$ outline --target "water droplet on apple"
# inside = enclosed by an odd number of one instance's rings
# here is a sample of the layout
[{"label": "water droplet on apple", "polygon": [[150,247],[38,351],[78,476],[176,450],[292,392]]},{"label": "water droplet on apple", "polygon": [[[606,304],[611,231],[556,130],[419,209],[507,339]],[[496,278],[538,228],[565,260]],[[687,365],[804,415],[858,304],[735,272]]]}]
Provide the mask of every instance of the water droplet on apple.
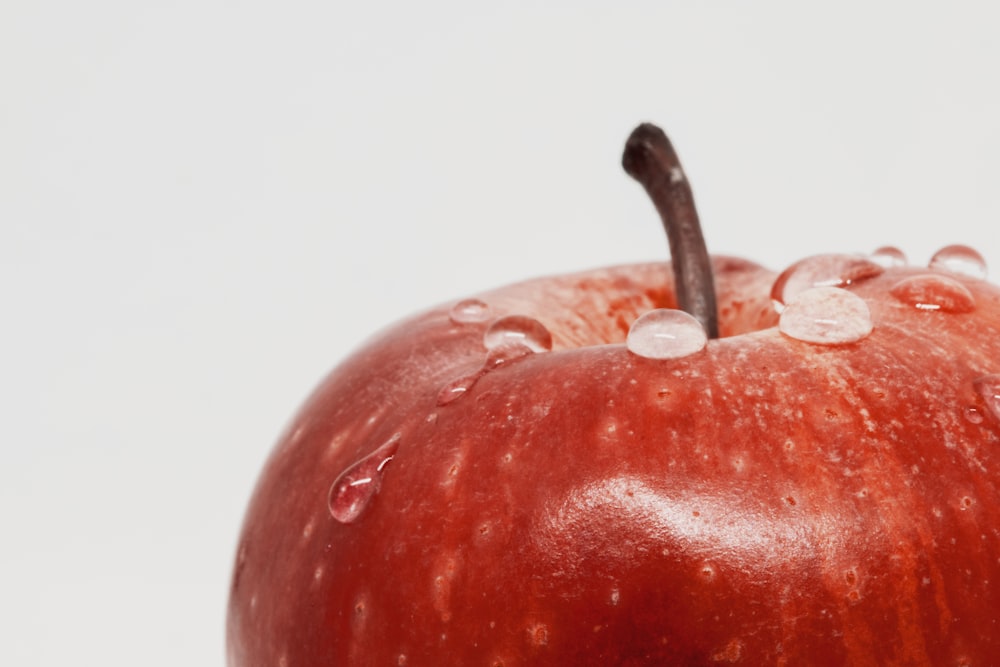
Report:
[{"label": "water droplet on apple", "polygon": [[438,406],[445,406],[464,396],[475,384],[483,374],[482,370],[477,371],[461,377],[445,385],[438,394],[436,401]]},{"label": "water droplet on apple", "polygon": [[522,345],[535,352],[544,352],[552,349],[552,339],[551,334],[545,326],[539,321],[529,317],[517,315],[501,317],[490,324],[484,336],[484,345],[490,350],[513,345]]},{"label": "water droplet on apple", "polygon": [[871,333],[873,325],[869,309],[864,300],[849,291],[834,287],[816,287],[802,292],[786,305],[780,316],[778,329],[787,336],[806,342],[825,345],[836,345],[852,343],[863,339]]},{"label": "water droplet on apple", "polygon": [[979,425],[985,420],[983,415],[975,406],[969,406],[964,409],[963,413],[966,420],[973,424]]},{"label": "water droplet on apple", "polygon": [[771,299],[778,307],[780,313],[780,306],[788,303],[797,295],[806,290],[817,287],[846,287],[881,274],[885,269],[871,259],[862,256],[841,254],[829,254],[808,257],[792,265],[781,274],[772,286]]},{"label": "water droplet on apple", "polygon": [[891,294],[900,301],[922,310],[955,313],[967,313],[975,309],[975,300],[968,288],[953,278],[935,274],[909,276],[894,285],[890,290]]},{"label": "water droplet on apple", "polygon": [[472,298],[460,301],[453,306],[449,314],[450,319],[454,322],[460,324],[485,322],[490,316],[490,309],[489,305],[478,299]]},{"label": "water droplet on apple", "polygon": [[882,246],[873,252],[871,258],[874,262],[886,268],[905,266],[908,261],[903,251],[896,247],[892,246]]},{"label": "water droplet on apple", "polygon": [[995,418],[1000,419],[1000,374],[992,374],[977,378],[974,382],[974,388],[984,400],[989,411]]},{"label": "water droplet on apple", "polygon": [[328,507],[334,519],[345,524],[355,522],[370,504],[373,498],[380,490],[385,469],[392,460],[398,448],[401,435],[397,432],[376,450],[353,464],[344,471],[331,486],[328,498]]},{"label": "water droplet on apple", "polygon": [[536,352],[533,348],[520,342],[513,342],[508,344],[493,348],[488,351],[487,358],[484,367],[484,371],[489,371],[497,368],[503,365],[530,355]]},{"label": "water droplet on apple", "polygon": [[445,385],[440,391],[437,397],[437,406],[445,406],[465,395],[479,380],[485,374],[503,365],[532,354],[534,350],[518,340],[489,350],[484,365],[478,370],[461,377]]},{"label": "water droplet on apple", "polygon": [[939,250],[930,260],[929,267],[933,269],[937,269],[979,279],[985,279],[987,274],[986,261],[978,251],[966,245],[949,245]]},{"label": "water droplet on apple", "polygon": [[672,309],[657,309],[648,312],[636,319],[629,330],[626,341],[627,350],[639,356],[652,359],[671,359],[683,357],[699,352],[706,347],[708,338],[703,327],[692,315],[684,311]]}]

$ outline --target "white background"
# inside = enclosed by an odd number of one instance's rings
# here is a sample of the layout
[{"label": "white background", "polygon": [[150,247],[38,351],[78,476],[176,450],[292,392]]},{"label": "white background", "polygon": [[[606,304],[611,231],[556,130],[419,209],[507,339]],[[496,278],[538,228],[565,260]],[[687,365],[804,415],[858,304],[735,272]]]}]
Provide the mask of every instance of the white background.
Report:
[{"label": "white background", "polygon": [[257,472],[281,428],[323,374],[375,329],[423,307],[529,276],[666,257],[666,243],[646,195],[618,167],[622,142],[637,121],[656,120],[671,134],[693,183],[711,250],[750,257],[778,269],[807,254],[897,245],[920,264],[946,243],[969,243],[1000,266],[1000,22],[987,3],[904,3],[658,2],[442,3],[230,2],[208,0],[165,2],[5,0],[0,7],[0,579],[0,662],[12,665],[221,665],[229,570],[242,513]]}]

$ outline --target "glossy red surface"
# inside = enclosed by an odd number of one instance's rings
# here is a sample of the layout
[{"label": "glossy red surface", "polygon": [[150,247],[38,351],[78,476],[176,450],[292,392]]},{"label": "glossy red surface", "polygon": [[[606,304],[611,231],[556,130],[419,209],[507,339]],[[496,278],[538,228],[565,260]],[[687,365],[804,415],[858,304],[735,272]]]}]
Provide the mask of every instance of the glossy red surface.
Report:
[{"label": "glossy red surface", "polygon": [[[931,274],[927,269],[892,267],[846,287],[866,300],[875,326],[868,338],[846,345],[814,345],[779,334],[769,294],[777,275],[741,260],[715,259],[723,337],[684,359],[654,360],[632,355],[623,344],[631,321],[651,308],[673,306],[669,274],[663,265],[642,265],[532,281],[479,296],[491,315],[482,321],[454,323],[447,304],[388,329],[342,363],[316,390],[277,445],[253,494],[238,549],[228,617],[229,666],[406,665],[948,665],[990,665],[1000,654],[1000,418],[976,379],[1000,371],[1000,289],[983,281],[953,276],[972,296],[972,308],[928,310],[891,293],[903,278]],[[484,368],[483,334],[491,321],[505,315],[528,316],[546,325],[553,350],[525,355],[482,372],[461,396],[439,406],[441,388]],[[352,523],[334,520],[327,503],[332,484],[345,471],[398,435],[389,462],[379,461],[380,486]]]}]

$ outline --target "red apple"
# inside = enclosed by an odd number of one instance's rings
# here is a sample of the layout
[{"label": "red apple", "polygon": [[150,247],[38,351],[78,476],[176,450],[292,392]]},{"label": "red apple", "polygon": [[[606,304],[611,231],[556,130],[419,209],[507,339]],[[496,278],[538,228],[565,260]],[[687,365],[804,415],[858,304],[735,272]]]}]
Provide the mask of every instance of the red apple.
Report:
[{"label": "red apple", "polygon": [[[1000,289],[982,280],[981,258],[965,247],[945,248],[928,267],[907,266],[891,248],[870,256],[816,256],[778,275],[747,261],[730,258],[699,259],[696,219],[684,175],[661,133],[642,125],[630,141],[625,165],[643,182],[671,230],[676,279],[665,264],[634,265],[529,281],[432,309],[382,332],[335,369],[296,416],[267,463],[250,503],[238,549],[228,614],[228,662],[231,667],[349,665],[473,666],[558,665],[989,665],[1000,661],[1000,374]],[[706,336],[717,313],[720,337]],[[675,310],[680,299],[694,316]]]}]

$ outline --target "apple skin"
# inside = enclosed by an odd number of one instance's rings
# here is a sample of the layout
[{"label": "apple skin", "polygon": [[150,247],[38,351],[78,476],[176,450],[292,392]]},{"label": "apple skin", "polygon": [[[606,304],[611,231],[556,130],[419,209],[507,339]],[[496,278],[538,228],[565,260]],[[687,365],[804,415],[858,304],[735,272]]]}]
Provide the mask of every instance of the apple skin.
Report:
[{"label": "apple skin", "polygon": [[[941,272],[898,266],[847,287],[868,303],[875,329],[859,343],[829,346],[806,343],[780,333],[769,293],[777,275],[744,260],[716,257],[714,261],[722,335],[700,352],[674,360],[647,360],[623,345],[631,322],[651,308],[675,306],[671,276],[666,264],[636,265],[531,281],[481,295],[494,318],[514,313],[538,319],[552,332],[553,350],[529,355],[484,374],[457,400],[438,406],[440,388],[483,367],[485,322],[454,323],[447,304],[388,328],[344,361],[323,381],[279,440],[253,493],[238,548],[229,604],[227,646],[229,667],[345,665],[895,665],[986,665],[1000,657],[1000,421],[975,388],[975,378],[1000,371],[1000,289],[982,280],[951,276],[966,286],[977,304],[969,313],[925,312],[890,295],[901,278]],[[382,487],[353,524],[332,519],[326,498],[341,472],[399,433],[398,451],[383,471]]]}]

